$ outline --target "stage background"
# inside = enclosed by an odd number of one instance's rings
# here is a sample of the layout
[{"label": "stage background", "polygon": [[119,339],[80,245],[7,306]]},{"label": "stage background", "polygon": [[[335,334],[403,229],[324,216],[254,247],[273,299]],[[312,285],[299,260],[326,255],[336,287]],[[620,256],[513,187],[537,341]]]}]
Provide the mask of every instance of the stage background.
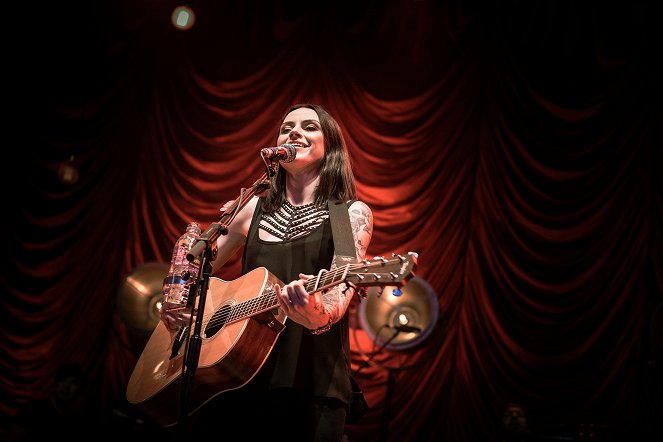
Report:
[{"label": "stage background", "polygon": [[[647,2],[503,1],[357,1],[347,7],[335,2],[260,2],[192,1],[197,23],[186,32],[170,25],[174,1],[123,1],[23,3],[9,29],[5,59],[8,133],[4,141],[2,291],[0,314],[0,413],[7,428],[20,405],[47,394],[58,366],[73,360],[82,364],[88,374],[87,397],[116,416],[135,412],[124,401],[125,386],[140,352],[140,340],[118,314],[117,293],[126,276],[143,263],[169,262],[173,244],[191,219],[206,226],[219,219],[219,208],[261,176],[260,148],[273,145],[281,113],[293,103],[310,101],[322,104],[338,119],[349,144],[360,198],[374,210],[375,229],[368,256],[418,251],[417,274],[430,284],[439,300],[440,320],[427,340],[409,351],[384,351],[357,376],[372,410],[358,423],[347,427],[349,440],[496,440],[503,410],[512,401],[525,406],[532,430],[542,437],[572,436],[593,424],[597,439],[661,433],[663,254],[661,72],[656,63],[661,54],[661,25]],[[371,347],[363,330],[354,322],[353,368]],[[67,185],[58,172],[68,164],[78,170],[78,180]],[[239,258],[217,275],[229,281],[239,275]],[[390,371],[393,397],[386,401]]]}]

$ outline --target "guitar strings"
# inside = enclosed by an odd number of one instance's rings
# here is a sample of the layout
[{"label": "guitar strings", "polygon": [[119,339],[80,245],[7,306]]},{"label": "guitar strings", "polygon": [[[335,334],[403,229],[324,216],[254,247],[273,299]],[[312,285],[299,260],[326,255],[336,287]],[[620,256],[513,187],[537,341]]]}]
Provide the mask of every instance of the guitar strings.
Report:
[{"label": "guitar strings", "polygon": [[[232,323],[278,306],[278,301],[272,287],[268,287],[261,295],[256,297],[231,306],[227,309],[221,309],[216,311],[209,315],[210,320],[207,327],[213,327],[220,326],[224,324]],[[377,258],[378,262],[363,261],[356,264],[348,264],[330,271],[324,270],[320,278],[320,287],[323,287],[334,282],[347,271],[356,270],[364,268],[366,272],[371,267],[388,263],[384,258]],[[315,289],[319,278],[315,278],[308,281],[305,286],[307,293],[312,293]],[[222,311],[227,314],[217,314]],[[402,256],[397,256],[402,261]],[[379,278],[378,274],[374,275]]]},{"label": "guitar strings", "polygon": [[[216,312],[212,314],[208,326],[216,327],[224,323],[231,323],[278,306],[278,301],[272,286],[264,291],[262,295],[239,303],[230,307],[229,312],[225,315],[217,315],[219,318],[214,318]],[[320,279],[323,286],[333,282],[345,273],[345,268],[351,265],[347,265],[332,271],[324,271]],[[306,283],[305,289],[309,292],[315,289],[317,278]]]}]

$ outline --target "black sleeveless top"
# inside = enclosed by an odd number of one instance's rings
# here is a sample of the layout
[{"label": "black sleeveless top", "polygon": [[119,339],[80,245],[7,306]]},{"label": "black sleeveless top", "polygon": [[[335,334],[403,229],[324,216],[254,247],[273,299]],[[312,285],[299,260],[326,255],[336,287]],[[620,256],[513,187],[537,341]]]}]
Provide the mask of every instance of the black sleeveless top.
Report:
[{"label": "black sleeveless top", "polygon": [[[347,310],[345,316],[332,326],[329,331],[319,335],[312,335],[308,329],[290,319],[285,321],[286,326],[279,336],[269,357],[252,383],[271,388],[288,387],[313,396],[336,398],[348,404],[351,394],[351,388],[349,380],[350,367],[349,334],[349,320]],[[330,220],[326,219],[323,223],[306,235],[293,240],[277,241],[264,241],[259,238],[258,229],[262,215],[262,199],[259,199],[250,226],[242,260],[242,274],[259,267],[265,267],[285,284],[297,279],[300,273],[317,275],[321,269],[329,269],[333,260],[334,246]]]}]

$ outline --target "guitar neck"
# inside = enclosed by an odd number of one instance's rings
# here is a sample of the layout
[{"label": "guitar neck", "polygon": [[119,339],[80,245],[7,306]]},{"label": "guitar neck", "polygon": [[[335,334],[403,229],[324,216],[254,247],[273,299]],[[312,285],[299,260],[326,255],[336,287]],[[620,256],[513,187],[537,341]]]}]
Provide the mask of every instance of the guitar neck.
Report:
[{"label": "guitar neck", "polygon": [[[390,258],[377,257],[372,260],[364,260],[358,263],[351,263],[329,270],[320,270],[317,276],[307,281],[305,287],[308,294],[329,289],[345,281],[355,287],[376,286],[400,286],[412,276],[412,272],[417,262],[418,255],[412,251],[405,255],[394,255]],[[279,305],[276,295],[272,287],[266,287],[259,296],[237,304],[232,307],[226,319],[228,323],[238,321],[272,309]]]},{"label": "guitar neck", "polygon": [[[258,296],[249,300],[234,305],[227,319],[227,323],[236,322],[269,310],[279,306],[278,300],[272,287],[266,287],[264,291]],[[328,289],[343,282],[347,274],[350,264],[349,264],[331,271],[321,270],[316,278],[310,280],[304,285],[308,295],[319,291]]]}]

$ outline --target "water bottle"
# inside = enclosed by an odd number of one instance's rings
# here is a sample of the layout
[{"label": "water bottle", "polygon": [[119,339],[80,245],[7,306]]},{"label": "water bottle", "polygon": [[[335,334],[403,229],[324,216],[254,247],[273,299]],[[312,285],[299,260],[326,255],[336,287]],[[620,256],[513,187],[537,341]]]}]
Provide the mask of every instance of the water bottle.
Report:
[{"label": "water bottle", "polygon": [[173,253],[168,275],[164,280],[163,289],[164,293],[163,304],[163,308],[168,310],[175,309],[180,309],[186,306],[188,301],[189,292],[199,273],[199,264],[198,260],[192,263],[187,260],[186,256],[197,241],[201,233],[201,228],[199,224],[195,222],[190,222],[187,227],[185,232],[176,242]]}]

